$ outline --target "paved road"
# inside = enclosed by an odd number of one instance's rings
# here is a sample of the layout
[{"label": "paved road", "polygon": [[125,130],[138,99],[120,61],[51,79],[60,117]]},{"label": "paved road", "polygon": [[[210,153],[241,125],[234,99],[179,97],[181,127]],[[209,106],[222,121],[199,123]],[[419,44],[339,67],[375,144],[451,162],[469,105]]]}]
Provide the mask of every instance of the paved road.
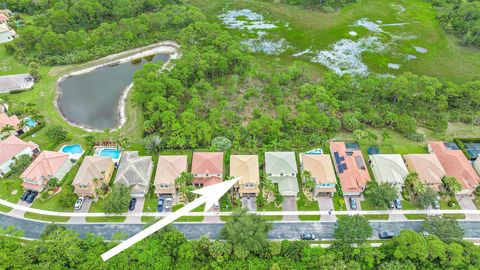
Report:
[{"label": "paved road", "polygon": [[[93,201],[91,198],[85,197],[84,202],[82,206],[79,210],[75,210],[72,212],[77,213],[88,213]],[[75,223],[86,223],[86,218],[84,217],[72,217],[70,220],[70,222]]]},{"label": "paved road", "polygon": [[[270,239],[274,240],[289,239],[297,239],[301,233],[308,232],[316,234],[319,239],[329,239],[333,238],[333,222],[274,222],[273,229],[269,234]],[[120,232],[125,233],[130,236],[138,232],[143,228],[144,224],[115,224],[87,223],[85,224],[65,224],[68,228],[78,231],[82,237],[89,233],[94,233],[106,239],[110,240],[116,232]],[[205,234],[211,238],[217,238],[219,230],[223,227],[223,223],[175,223],[174,226],[184,233],[188,239],[197,239]],[[12,225],[25,232],[25,237],[30,238],[38,238],[47,223],[16,218],[0,213],[0,226],[5,227]],[[373,236],[377,236],[379,232],[387,229],[396,233],[403,229],[407,229],[419,231],[422,221],[405,221],[399,222],[377,221],[372,221],[371,224],[374,230]],[[465,238],[480,238],[480,221],[459,221],[460,225],[465,229]]]},{"label": "paved road", "polygon": [[[466,195],[462,196],[463,195],[456,195],[456,198],[458,203],[462,209],[467,210],[477,210],[477,208],[475,206],[471,197]],[[470,220],[474,220],[476,221],[480,220],[480,215],[476,214],[466,214],[466,218]]]}]

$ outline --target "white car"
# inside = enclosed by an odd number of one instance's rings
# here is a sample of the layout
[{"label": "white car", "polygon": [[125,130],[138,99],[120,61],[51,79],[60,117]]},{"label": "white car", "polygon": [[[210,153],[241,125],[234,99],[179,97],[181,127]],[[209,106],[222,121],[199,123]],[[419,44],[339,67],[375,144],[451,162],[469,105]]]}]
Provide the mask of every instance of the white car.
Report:
[{"label": "white car", "polygon": [[171,198],[167,198],[165,201],[165,210],[169,210],[170,209],[172,204],[172,200]]},{"label": "white car", "polygon": [[75,203],[74,208],[76,210],[80,210],[82,206],[84,201],[84,197],[79,197]]},{"label": "white car", "polygon": [[213,208],[216,209],[220,209],[220,206],[218,202],[216,202],[213,204]]}]

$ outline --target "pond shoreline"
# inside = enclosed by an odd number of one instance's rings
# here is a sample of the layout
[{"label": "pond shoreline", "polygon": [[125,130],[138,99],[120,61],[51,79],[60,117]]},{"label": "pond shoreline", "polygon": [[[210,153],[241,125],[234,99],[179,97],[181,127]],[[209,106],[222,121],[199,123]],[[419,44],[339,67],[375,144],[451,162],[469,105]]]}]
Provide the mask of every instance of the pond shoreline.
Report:
[{"label": "pond shoreline", "polygon": [[[166,68],[172,59],[176,59],[180,57],[179,49],[180,47],[175,41],[165,41],[139,48],[138,48],[107,56],[90,62],[90,66],[87,62],[85,67],[81,67],[77,70],[71,71],[59,78],[56,83],[56,93],[54,101],[54,106],[64,120],[72,126],[80,128],[88,132],[102,132],[103,130],[88,127],[68,119],[59,105],[59,101],[62,95],[62,91],[61,86],[64,80],[68,78],[91,72],[98,69],[116,65],[129,62],[133,60],[143,58],[151,55],[164,54],[168,54],[169,58],[163,65],[162,70]],[[118,125],[112,130],[119,130],[126,124],[126,108],[128,96],[133,86],[133,81],[129,86],[124,89],[120,98],[118,106]]]}]

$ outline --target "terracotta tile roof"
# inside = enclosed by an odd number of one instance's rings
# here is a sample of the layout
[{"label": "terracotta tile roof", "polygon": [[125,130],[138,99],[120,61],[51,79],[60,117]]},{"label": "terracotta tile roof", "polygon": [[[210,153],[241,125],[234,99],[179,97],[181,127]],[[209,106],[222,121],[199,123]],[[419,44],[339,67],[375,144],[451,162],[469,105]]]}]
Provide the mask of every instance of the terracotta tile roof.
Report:
[{"label": "terracotta tile roof", "polygon": [[436,189],[438,189],[441,184],[441,180],[446,174],[446,173],[437,157],[433,154],[408,154],[410,155],[403,155],[409,170],[417,172],[419,177],[421,181],[429,185],[433,186],[437,186]]},{"label": "terracotta tile roof", "polygon": [[259,176],[259,170],[258,155],[232,155],[230,159],[230,175],[234,177],[241,177],[239,181],[240,185],[247,183],[251,183],[258,184],[260,183]]},{"label": "terracotta tile roof", "polygon": [[1,129],[6,126],[9,125],[13,126],[14,129],[17,130],[20,123],[20,121],[16,115],[8,116],[7,114],[3,113],[1,113],[0,116],[0,129]]},{"label": "terracotta tile roof", "polygon": [[223,152],[196,152],[193,154],[192,165],[192,171],[191,169],[192,174],[219,174],[223,175]]},{"label": "terracotta tile roof", "polygon": [[0,12],[0,23],[2,23],[8,21],[9,19],[5,14],[1,14]]},{"label": "terracotta tile roof", "polygon": [[47,177],[55,175],[65,162],[69,159],[69,155],[67,154],[49,151],[42,151],[40,154],[24,172],[22,173],[21,178],[25,178],[34,180],[38,181],[44,177]]},{"label": "terracotta tile roof", "polygon": [[157,185],[162,183],[171,185],[175,185],[175,180],[180,176],[182,172],[187,172],[187,156],[182,155],[176,156],[159,156],[158,163],[155,176],[154,184]]},{"label": "terracotta tile roof", "polygon": [[38,149],[38,145],[30,141],[26,142],[13,135],[12,135],[0,142],[0,164],[3,164],[11,159],[23,151],[27,148],[29,148],[33,151],[34,149]]},{"label": "terracotta tile roof", "polygon": [[[367,169],[364,161],[363,156],[360,150],[347,149],[344,142],[330,142],[330,148],[332,156],[341,185],[343,192],[362,192],[365,187],[367,183],[371,179]],[[339,153],[338,154],[341,160],[338,163],[335,157],[335,153]],[[339,164],[345,164],[342,170],[338,169]]]},{"label": "terracotta tile roof", "polygon": [[462,185],[466,189],[470,190],[474,190],[476,186],[480,183],[480,177],[476,173],[472,166],[461,150],[456,150],[448,149],[443,142],[429,142],[429,148],[437,157],[444,169],[447,175],[455,177]]}]

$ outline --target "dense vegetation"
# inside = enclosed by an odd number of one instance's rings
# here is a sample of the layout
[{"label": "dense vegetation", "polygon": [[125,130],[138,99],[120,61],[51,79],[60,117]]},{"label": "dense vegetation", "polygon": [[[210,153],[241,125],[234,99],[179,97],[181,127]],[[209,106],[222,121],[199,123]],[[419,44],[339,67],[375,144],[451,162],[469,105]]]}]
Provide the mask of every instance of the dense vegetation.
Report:
[{"label": "dense vegetation", "polygon": [[439,7],[440,13],[438,17],[444,29],[449,32],[452,33],[461,38],[462,44],[467,45],[480,46],[480,1],[476,0],[431,0],[434,6]]},{"label": "dense vegetation", "polygon": [[[316,9],[320,10],[324,12],[334,12],[336,8],[337,9],[358,1],[359,0],[284,0],[280,1],[288,4],[300,6],[307,8]],[[274,1],[277,2],[279,1]]]},{"label": "dense vegetation", "polygon": [[[372,234],[371,228],[366,219],[360,216],[346,216],[340,219],[334,234],[339,237],[330,248],[312,247],[308,241],[287,241],[277,242],[265,241],[270,225],[256,216],[242,212],[236,215],[221,232],[225,241],[211,240],[205,237],[189,242],[183,234],[170,227],[158,232],[106,262],[102,262],[100,255],[116,244],[111,242],[105,242],[102,238],[90,234],[81,239],[77,233],[55,224],[47,226],[40,240],[24,242],[15,238],[2,237],[0,243],[0,269],[243,269],[413,269],[480,269],[480,248],[472,243],[461,240],[463,232],[456,221],[452,220],[433,219],[425,222],[423,227],[430,235],[426,236],[407,230],[403,231],[391,241],[385,242],[381,247],[372,247],[365,242],[366,238]],[[17,236],[21,233],[8,229],[0,232]],[[122,239],[126,236],[118,234],[115,239]],[[348,230],[354,225],[355,234]]]},{"label": "dense vegetation", "polygon": [[[190,24],[203,19],[203,15],[196,9],[185,6],[172,5],[164,6],[168,2],[176,2],[167,0],[139,1],[83,0],[79,1],[45,1],[44,5],[29,3],[38,8],[33,11],[32,22],[23,27],[18,28],[19,38],[7,45],[7,49],[23,62],[38,61],[43,64],[52,65],[78,63],[83,62],[124,50],[154,43],[159,41],[174,39],[179,31]],[[15,5],[13,1],[8,7],[12,6],[15,11],[22,10],[22,8],[15,9]]]},{"label": "dense vegetation", "polygon": [[253,65],[250,57],[240,46],[237,39],[215,24],[198,22],[181,31],[179,37],[184,55],[175,62],[170,72],[157,73],[160,65],[149,64],[135,74],[135,99],[143,106],[145,118],[144,129],[146,134],[159,134],[168,147],[177,148],[207,147],[215,136],[224,136],[232,140],[234,148],[240,146],[252,149],[274,144],[286,148],[320,144],[341,128],[351,131],[362,129],[366,126],[394,128],[411,139],[421,141],[425,138],[417,132],[417,126],[423,126],[438,132],[446,131],[448,121],[460,121],[479,125],[480,81],[459,85],[434,78],[407,73],[396,77],[385,77],[371,76],[361,79],[353,77],[328,74],[319,83],[312,83],[303,65],[297,62],[287,67],[280,66],[274,62],[267,68]]}]

